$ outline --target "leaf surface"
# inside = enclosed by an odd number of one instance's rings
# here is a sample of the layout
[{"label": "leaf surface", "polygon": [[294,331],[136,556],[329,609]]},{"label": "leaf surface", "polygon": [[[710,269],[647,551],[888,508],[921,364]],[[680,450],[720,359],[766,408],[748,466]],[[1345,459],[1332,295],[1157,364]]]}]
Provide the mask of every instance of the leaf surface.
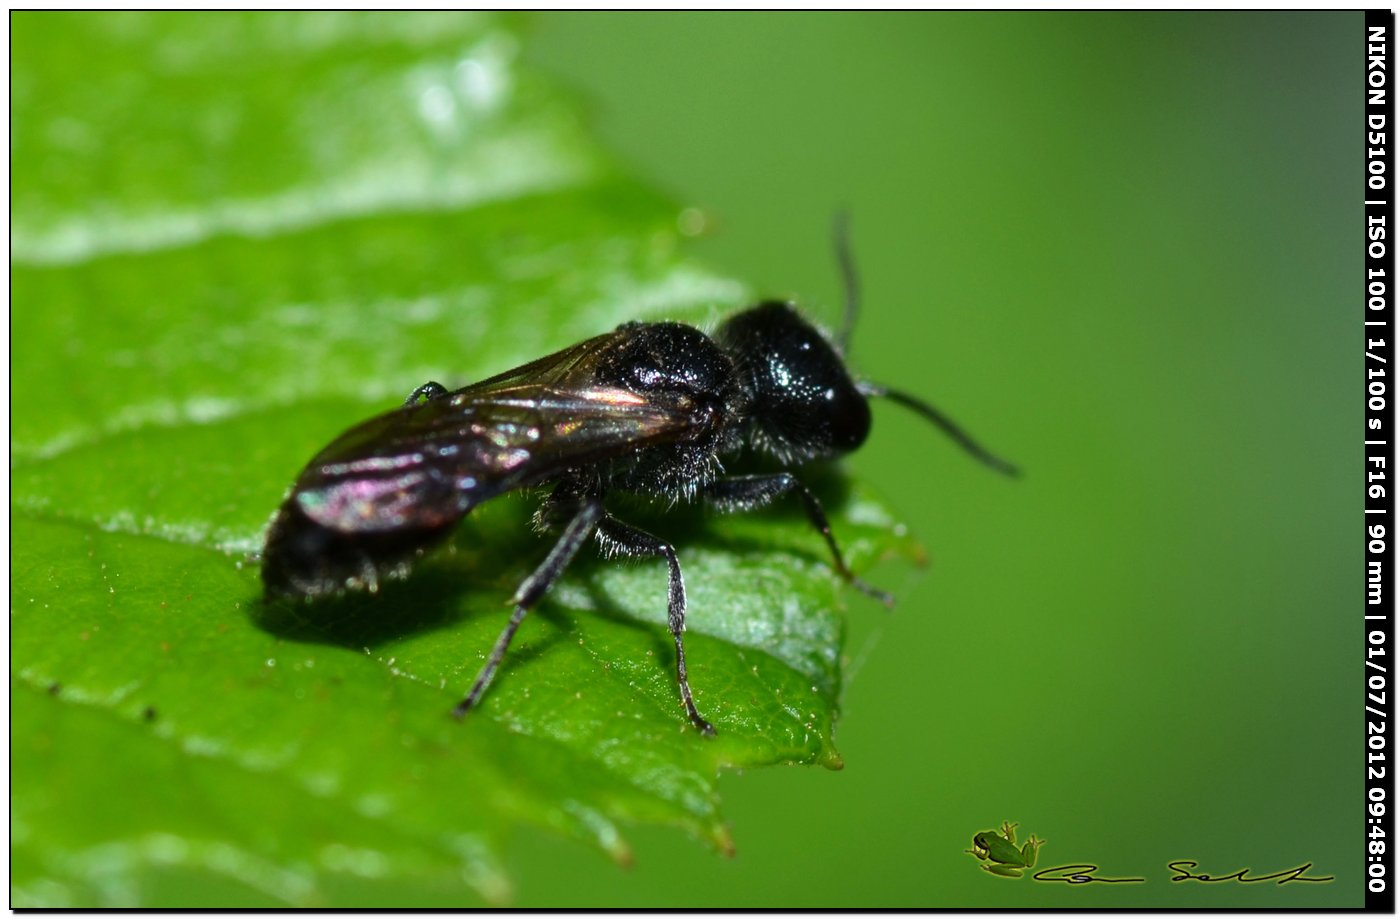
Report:
[{"label": "leaf surface", "polygon": [[[482,708],[464,724],[447,717],[506,621],[506,599],[548,548],[529,526],[532,496],[508,496],[473,512],[446,549],[379,593],[309,605],[263,603],[255,556],[267,521],[305,460],[345,427],[393,405],[428,378],[461,386],[634,318],[709,322],[749,299],[745,286],[685,260],[675,206],[615,168],[589,139],[574,105],[518,62],[521,35],[512,22],[458,14],[212,14],[15,15],[13,24],[12,447],[12,903],[17,906],[174,905],[190,884],[214,899],[181,905],[334,905],[346,883],[392,883],[499,903],[510,891],[501,843],[516,826],[539,826],[631,859],[621,823],[671,824],[724,850],[732,846],[715,791],[718,769],[780,763],[840,764],[832,738],[840,687],[844,600],[880,613],[833,577],[824,546],[796,507],[740,517],[640,509],[637,520],[679,546],[691,605],[687,645],[697,703],[720,733],[708,740],[691,729],[677,700],[661,563],[605,564],[586,552],[526,622]],[[880,502],[830,472],[815,481],[853,568],[914,547]]]}]

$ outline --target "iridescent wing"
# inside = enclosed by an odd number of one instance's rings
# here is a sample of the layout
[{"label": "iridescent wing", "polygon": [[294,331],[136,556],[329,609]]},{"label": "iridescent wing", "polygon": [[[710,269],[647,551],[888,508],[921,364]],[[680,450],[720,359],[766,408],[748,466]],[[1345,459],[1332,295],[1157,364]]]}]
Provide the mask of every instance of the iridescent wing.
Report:
[{"label": "iridescent wing", "polygon": [[689,415],[655,404],[628,390],[596,383],[597,362],[626,332],[622,330],[595,338],[474,385],[378,416],[349,430],[319,453],[301,474],[290,499],[315,524],[343,533],[370,533],[406,529],[436,529],[460,519],[470,508],[503,492],[539,484],[568,470],[624,456],[637,448],[682,440],[696,424]]},{"label": "iridescent wing", "polygon": [[319,596],[356,586],[373,589],[383,578],[401,575],[421,553],[446,539],[458,521],[475,505],[508,491],[543,484],[567,472],[613,461],[643,447],[683,441],[704,424],[686,413],[651,402],[627,389],[600,383],[598,370],[631,333],[624,327],[463,389],[390,411],[350,429],[321,451],[305,468],[270,525],[264,549],[263,576],[268,595]]}]

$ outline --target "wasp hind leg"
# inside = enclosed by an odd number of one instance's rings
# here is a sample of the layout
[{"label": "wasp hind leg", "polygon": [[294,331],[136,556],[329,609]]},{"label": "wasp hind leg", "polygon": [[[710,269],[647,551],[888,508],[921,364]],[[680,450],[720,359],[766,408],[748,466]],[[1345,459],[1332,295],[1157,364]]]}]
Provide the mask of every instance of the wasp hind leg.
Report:
[{"label": "wasp hind leg", "polygon": [[447,388],[436,381],[429,381],[414,389],[405,400],[404,405],[414,405],[423,397],[431,401],[448,394]]},{"label": "wasp hind leg", "polygon": [[563,572],[581,547],[593,533],[604,514],[602,498],[588,498],[581,502],[561,535],[542,563],[520,584],[512,599],[514,609],[511,619],[500,635],[487,661],[467,695],[453,710],[453,715],[460,719],[477,704],[489,685],[504,657],[514,635],[525,615],[548,590]]},{"label": "wasp hind leg", "polygon": [[685,628],[686,596],[683,578],[677,556],[672,546],[654,535],[608,515],[601,520],[595,532],[604,555],[619,557],[661,557],[667,561],[669,568],[668,601],[668,625],[675,642],[677,658],[677,679],[682,700],[691,723],[703,734],[710,736],[715,734],[715,728],[698,713],[689,684],[683,636]]}]

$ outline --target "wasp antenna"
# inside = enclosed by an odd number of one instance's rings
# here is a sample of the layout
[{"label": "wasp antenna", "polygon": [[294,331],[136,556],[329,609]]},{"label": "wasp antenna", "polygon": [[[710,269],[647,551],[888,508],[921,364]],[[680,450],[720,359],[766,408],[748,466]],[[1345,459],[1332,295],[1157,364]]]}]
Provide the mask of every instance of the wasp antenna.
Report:
[{"label": "wasp antenna", "polygon": [[940,411],[925,401],[903,392],[875,384],[862,382],[858,384],[859,391],[868,397],[883,397],[912,410],[939,428],[971,455],[986,465],[1009,476],[1015,477],[1021,475],[1018,467],[992,454],[975,441],[971,436]]},{"label": "wasp antenna", "polygon": [[848,350],[859,305],[859,286],[849,237],[849,214],[847,210],[842,209],[837,211],[833,221],[833,239],[836,256],[843,283],[845,298],[845,307],[843,325],[839,338],[840,349],[844,355]]}]

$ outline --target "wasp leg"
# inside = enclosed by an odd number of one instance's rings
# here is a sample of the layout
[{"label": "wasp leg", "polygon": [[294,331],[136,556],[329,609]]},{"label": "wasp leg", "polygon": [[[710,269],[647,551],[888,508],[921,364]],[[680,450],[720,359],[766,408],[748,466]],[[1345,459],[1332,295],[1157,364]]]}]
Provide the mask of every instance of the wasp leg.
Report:
[{"label": "wasp leg", "polygon": [[664,557],[669,565],[668,612],[668,625],[674,639],[677,655],[677,678],[683,703],[691,721],[703,734],[713,736],[715,732],[714,727],[698,713],[688,681],[683,635],[685,627],[686,597],[684,583],[677,556],[672,546],[654,535],[625,523],[608,514],[598,525],[596,534],[604,555],[611,557]]},{"label": "wasp leg", "polygon": [[817,497],[789,471],[770,474],[736,476],[719,479],[705,487],[706,500],[724,512],[756,510],[790,492],[796,492],[801,499],[810,522],[823,536],[832,554],[835,569],[842,578],[867,595],[888,606],[895,604],[893,595],[867,584],[847,568],[833,535],[826,515]]},{"label": "wasp leg", "polygon": [[414,389],[405,400],[405,405],[412,405],[418,402],[420,397],[425,397],[430,400],[442,397],[448,393],[446,387],[435,381],[429,381]]},{"label": "wasp leg", "polygon": [[475,706],[489,685],[501,662],[518,627],[528,611],[546,592],[562,573],[579,549],[589,538],[604,515],[603,503],[601,497],[593,497],[584,500],[543,562],[521,583],[511,601],[515,607],[511,619],[497,640],[489,658],[466,697],[454,708],[453,715],[460,719]]}]

